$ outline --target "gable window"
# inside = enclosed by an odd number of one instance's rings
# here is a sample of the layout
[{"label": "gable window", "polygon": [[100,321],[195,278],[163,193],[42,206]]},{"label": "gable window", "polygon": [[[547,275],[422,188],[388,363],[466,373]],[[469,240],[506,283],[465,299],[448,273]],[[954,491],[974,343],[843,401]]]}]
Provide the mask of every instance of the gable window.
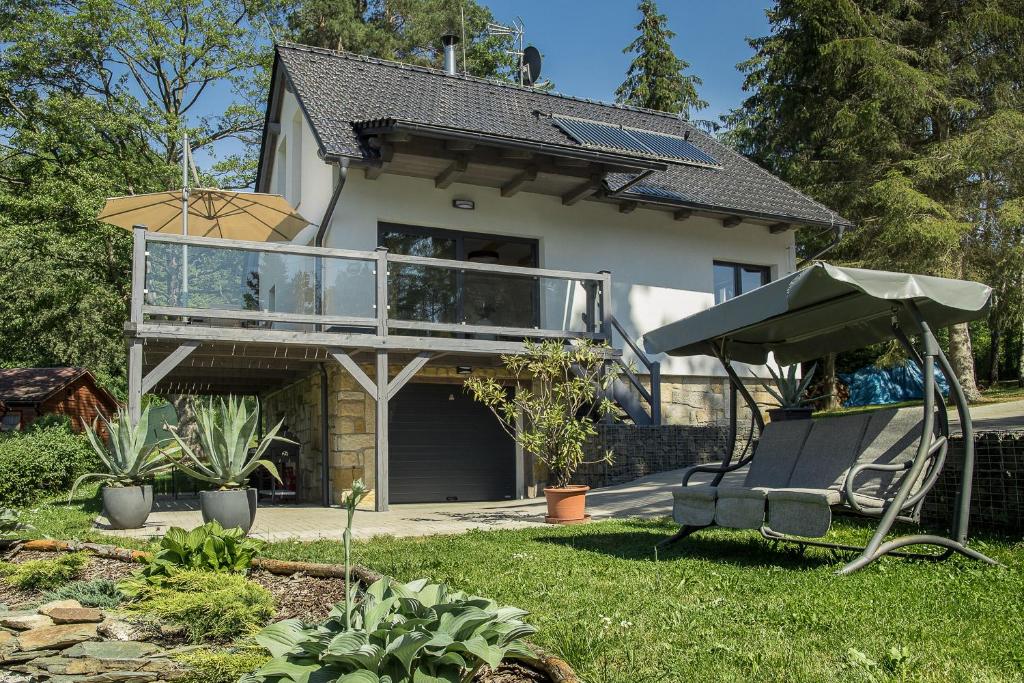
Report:
[{"label": "gable window", "polygon": [[283,140],[278,147],[276,157],[276,166],[274,170],[274,177],[275,193],[287,198],[288,190],[287,183],[288,167],[287,140]]},{"label": "gable window", "polygon": [[0,431],[14,431],[19,429],[21,424],[21,412],[9,412],[0,419]]},{"label": "gable window", "polygon": [[718,304],[767,284],[770,280],[770,268],[765,266],[719,261],[714,261],[714,291],[715,303]]}]

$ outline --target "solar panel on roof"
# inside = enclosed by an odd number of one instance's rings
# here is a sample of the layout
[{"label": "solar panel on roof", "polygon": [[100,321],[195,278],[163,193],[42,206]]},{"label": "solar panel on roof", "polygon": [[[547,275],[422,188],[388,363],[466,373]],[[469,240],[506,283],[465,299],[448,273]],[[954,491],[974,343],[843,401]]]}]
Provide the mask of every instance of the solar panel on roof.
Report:
[{"label": "solar panel on roof", "polygon": [[617,126],[593,121],[552,116],[555,125],[580,144],[615,149],[664,158],[676,159],[692,163],[711,165],[718,165],[717,160],[688,141],[682,138],[665,134]]}]

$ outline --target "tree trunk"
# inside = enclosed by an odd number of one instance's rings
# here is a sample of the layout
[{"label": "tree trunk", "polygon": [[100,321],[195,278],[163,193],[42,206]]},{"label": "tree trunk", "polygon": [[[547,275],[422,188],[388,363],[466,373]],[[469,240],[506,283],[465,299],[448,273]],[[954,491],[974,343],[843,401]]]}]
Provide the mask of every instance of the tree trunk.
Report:
[{"label": "tree trunk", "polygon": [[966,322],[950,327],[949,352],[949,361],[968,401],[973,402],[980,400],[981,396],[976,383],[974,371],[974,363],[969,330]]},{"label": "tree trunk", "polygon": [[838,392],[838,383],[836,373],[836,353],[829,353],[825,355],[823,375],[825,391],[830,392],[829,396],[826,399],[826,410],[837,410],[840,406]]},{"label": "tree trunk", "polygon": [[170,400],[178,417],[177,434],[191,448],[198,454],[201,452],[198,436],[198,427],[192,405],[191,396],[182,394],[173,395]]}]

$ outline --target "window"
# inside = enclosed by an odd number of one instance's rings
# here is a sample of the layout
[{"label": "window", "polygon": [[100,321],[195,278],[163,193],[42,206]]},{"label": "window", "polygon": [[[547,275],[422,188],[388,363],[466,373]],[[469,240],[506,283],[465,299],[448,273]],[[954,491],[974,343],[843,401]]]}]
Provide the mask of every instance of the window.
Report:
[{"label": "window", "polygon": [[[395,264],[392,268],[389,297],[392,318],[428,322],[519,327],[532,327],[539,324],[538,282],[534,278],[476,271],[459,272],[449,269],[427,267],[415,264]],[[397,254],[528,267],[538,267],[537,240],[381,223],[378,228],[378,244]]]},{"label": "window", "polygon": [[275,193],[287,198],[287,175],[288,171],[287,156],[287,140],[283,140],[278,147],[276,157],[276,166],[274,170],[274,177]]},{"label": "window", "polygon": [[764,266],[714,261],[714,289],[715,303],[718,304],[767,284],[770,280],[770,267]]},{"label": "window", "polygon": [[21,419],[21,412],[11,412],[4,415],[0,419],[0,431],[14,431],[20,429]]},{"label": "window", "polygon": [[302,116],[301,111],[296,111],[292,121],[291,134],[291,193],[288,197],[293,206],[298,207],[302,198],[301,191],[302,157],[303,148],[302,143]]}]

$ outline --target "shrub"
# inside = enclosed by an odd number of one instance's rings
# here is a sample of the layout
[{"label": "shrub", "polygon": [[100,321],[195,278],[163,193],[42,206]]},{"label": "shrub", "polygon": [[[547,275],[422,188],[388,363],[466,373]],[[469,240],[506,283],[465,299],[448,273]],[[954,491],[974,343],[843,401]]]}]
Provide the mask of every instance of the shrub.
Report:
[{"label": "shrub", "polygon": [[263,541],[246,538],[244,532],[237,528],[224,529],[218,522],[214,521],[186,532],[183,528],[171,527],[160,542],[160,549],[147,563],[141,574],[151,582],[160,582],[165,578],[183,570],[197,570],[219,572],[245,572],[250,567],[252,560],[266,545]]},{"label": "shrub", "polygon": [[229,650],[190,650],[179,655],[175,658],[190,668],[182,678],[177,679],[178,683],[236,683],[240,677],[261,667],[269,658],[262,647],[240,647]]},{"label": "shrub", "polygon": [[117,587],[116,582],[106,579],[95,579],[90,581],[75,581],[66,584],[55,590],[50,591],[44,595],[43,601],[48,602],[56,600],[75,599],[84,606],[111,609],[116,607],[127,598]]},{"label": "shrub", "polygon": [[345,605],[336,606],[324,624],[310,627],[295,619],[280,621],[266,628],[256,636],[256,641],[268,649],[275,658],[243,680],[247,683],[275,682],[285,678],[293,680],[388,681],[395,683],[417,683],[424,681],[468,683],[485,665],[495,669],[505,658],[536,659],[521,639],[535,632],[535,628],[519,620],[527,612],[513,607],[499,607],[492,600],[449,590],[446,586],[421,580],[402,585],[385,578],[371,585],[351,615],[351,628],[346,629]]},{"label": "shrub", "polygon": [[273,598],[267,590],[237,574],[218,573],[190,570],[177,573],[157,585],[138,580],[122,582],[119,587],[137,600],[127,605],[128,609],[145,613],[184,627],[190,641],[194,643],[209,642],[224,643],[255,632],[269,621],[274,611]]},{"label": "shrub", "polygon": [[54,559],[34,560],[18,564],[5,562],[0,563],[0,575],[4,576],[7,583],[23,590],[50,590],[58,588],[75,578],[88,561],[84,554],[80,553],[62,555]]},{"label": "shrub", "polygon": [[96,458],[84,436],[74,434],[65,424],[36,429],[32,428],[24,432],[14,432],[0,436],[0,506],[24,506],[32,503],[41,497],[67,491],[78,476],[96,466]]},{"label": "shrub", "polygon": [[11,508],[0,508],[0,539],[6,540],[19,538],[20,533],[31,528],[29,525],[25,524],[20,521],[20,514],[18,510]]}]

